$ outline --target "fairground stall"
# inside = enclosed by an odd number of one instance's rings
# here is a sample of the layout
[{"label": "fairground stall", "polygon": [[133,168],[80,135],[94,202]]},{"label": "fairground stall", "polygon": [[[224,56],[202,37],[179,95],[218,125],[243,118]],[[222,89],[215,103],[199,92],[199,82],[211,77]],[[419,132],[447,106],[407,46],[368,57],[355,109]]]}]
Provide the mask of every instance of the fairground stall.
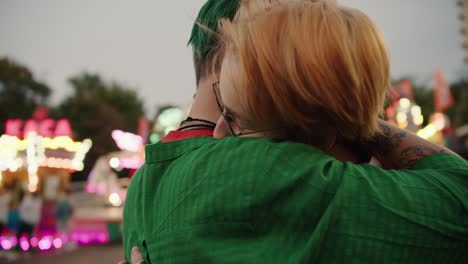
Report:
[{"label": "fairground stall", "polygon": [[[0,247],[5,250],[20,245],[21,250],[27,250],[31,247],[36,247],[42,250],[47,250],[54,247],[59,249],[67,240],[67,234],[60,234],[57,229],[56,220],[57,200],[61,194],[68,191],[72,172],[83,170],[83,161],[92,144],[91,140],[75,141],[72,137],[72,130],[69,120],[65,119],[56,120],[49,118],[45,108],[38,108],[31,119],[27,120],[15,119],[7,119],[5,126],[5,133],[0,138],[0,187],[9,192],[11,199],[11,204],[8,222],[8,231],[0,235]],[[35,227],[34,237],[19,239],[15,236],[19,218],[17,209],[23,197],[29,193],[35,193],[41,199],[42,205],[40,220]]]},{"label": "fairground stall", "polygon": [[78,210],[74,218],[71,234],[72,239],[80,244],[101,244],[121,240],[122,209],[130,179],[136,171],[144,162],[144,145],[148,136],[149,125],[146,117],[140,117],[138,125],[138,134],[117,130],[112,131],[110,136],[114,139],[116,146],[120,149],[119,151],[111,152],[98,158],[88,177],[85,188],[87,195],[83,194],[82,200],[86,203],[86,199],[92,205]]},{"label": "fairground stall", "polygon": [[158,143],[169,131],[176,130],[185,115],[180,108],[172,107],[160,112],[156,119],[150,133],[149,130],[149,124],[146,118],[142,117],[139,121],[137,134],[119,130],[114,130],[111,135],[120,150],[99,157],[89,175],[85,190],[88,192],[103,196],[108,204],[115,207],[121,207],[125,200],[126,193],[130,180],[133,175],[144,163],[144,147],[149,138],[150,143]]},{"label": "fairground stall", "polygon": [[[142,117],[139,121],[138,128],[138,134],[127,132],[120,130],[113,130],[111,136],[117,146],[120,150],[99,157],[89,175],[85,190],[89,193],[93,193],[105,198],[106,202],[110,205],[116,207],[122,206],[126,195],[126,190],[132,176],[144,163],[144,145],[147,141],[148,135],[148,122],[146,118]],[[119,175],[124,176],[119,178]]]}]

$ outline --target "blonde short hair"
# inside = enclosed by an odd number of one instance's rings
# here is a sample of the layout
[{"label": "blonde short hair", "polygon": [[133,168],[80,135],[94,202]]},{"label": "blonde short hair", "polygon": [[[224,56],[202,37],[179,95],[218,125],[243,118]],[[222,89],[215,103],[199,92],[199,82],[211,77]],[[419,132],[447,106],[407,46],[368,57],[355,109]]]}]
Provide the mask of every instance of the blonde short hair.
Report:
[{"label": "blonde short hair", "polygon": [[237,61],[240,77],[231,80],[241,108],[251,119],[253,128],[286,127],[288,139],[321,145],[332,143],[338,140],[356,140],[368,138],[377,131],[377,119],[382,110],[390,80],[389,58],[380,32],[367,15],[356,9],[340,6],[333,1],[321,0],[276,0],[264,1],[262,7],[250,12],[247,4],[254,1],[244,1],[234,22],[222,21],[222,38],[225,42],[225,56]]}]

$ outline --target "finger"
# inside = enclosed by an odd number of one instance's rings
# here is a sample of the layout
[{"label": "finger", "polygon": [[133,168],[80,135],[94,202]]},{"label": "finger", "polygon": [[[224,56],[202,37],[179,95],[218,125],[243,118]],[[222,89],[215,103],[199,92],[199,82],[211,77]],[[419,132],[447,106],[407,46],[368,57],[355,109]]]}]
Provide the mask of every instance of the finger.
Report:
[{"label": "finger", "polygon": [[119,264],[127,264],[129,263],[125,260],[122,260],[117,263]]},{"label": "finger", "polygon": [[131,260],[132,264],[136,264],[141,262],[144,261],[143,257],[138,247],[133,247],[131,251]]}]

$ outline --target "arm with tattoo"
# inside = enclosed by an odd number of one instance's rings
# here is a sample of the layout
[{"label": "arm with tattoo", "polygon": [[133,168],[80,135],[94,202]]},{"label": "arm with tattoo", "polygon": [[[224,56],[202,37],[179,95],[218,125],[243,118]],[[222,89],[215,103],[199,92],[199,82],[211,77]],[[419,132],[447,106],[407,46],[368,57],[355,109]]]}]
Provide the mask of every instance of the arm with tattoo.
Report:
[{"label": "arm with tattoo", "polygon": [[385,169],[403,169],[410,168],[418,161],[430,155],[443,152],[458,155],[447,148],[430,142],[423,139],[411,132],[401,129],[382,120],[379,120],[380,133],[379,133],[366,144],[371,152],[382,164]]}]

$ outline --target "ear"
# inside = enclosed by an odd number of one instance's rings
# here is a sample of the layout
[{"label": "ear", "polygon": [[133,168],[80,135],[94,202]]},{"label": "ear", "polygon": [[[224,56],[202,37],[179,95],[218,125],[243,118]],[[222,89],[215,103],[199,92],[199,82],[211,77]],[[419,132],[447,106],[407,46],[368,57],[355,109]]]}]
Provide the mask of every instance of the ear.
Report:
[{"label": "ear", "polygon": [[230,133],[229,129],[227,126],[227,125],[222,116],[220,116],[217,122],[213,135],[214,138],[220,139],[231,136]]}]

